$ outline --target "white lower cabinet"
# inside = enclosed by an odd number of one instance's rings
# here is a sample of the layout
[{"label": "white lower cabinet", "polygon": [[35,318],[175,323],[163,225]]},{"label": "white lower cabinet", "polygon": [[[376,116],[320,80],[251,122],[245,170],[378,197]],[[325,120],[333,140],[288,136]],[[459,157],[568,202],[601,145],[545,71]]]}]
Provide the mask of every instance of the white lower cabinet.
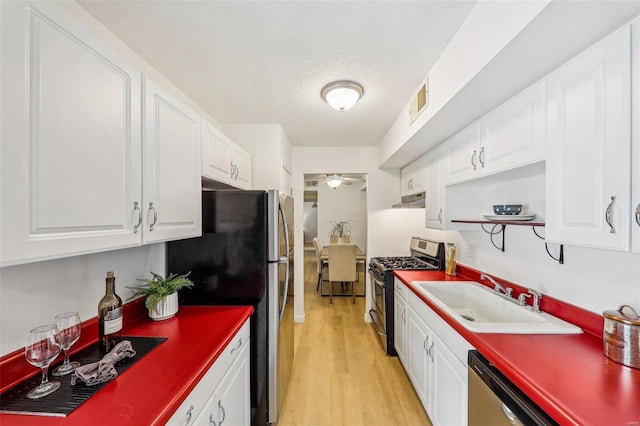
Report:
[{"label": "white lower cabinet", "polygon": [[219,426],[227,425],[229,426],[250,425],[250,372],[249,343],[250,335],[248,319],[241,329],[177,410],[167,423],[169,425],[202,425],[207,424]]},{"label": "white lower cabinet", "polygon": [[432,333],[430,329],[422,319],[411,308],[407,308],[407,315],[406,327],[407,356],[404,366],[418,396],[430,417],[432,416],[433,408],[431,390],[432,379],[433,361],[430,355],[432,341],[431,339]]},{"label": "white lower cabinet", "polygon": [[466,367],[439,338],[437,334],[432,333],[429,348],[429,353],[432,363],[430,378],[432,383],[432,397],[430,417],[434,425],[463,425],[467,423],[467,415],[468,371]]},{"label": "white lower cabinet", "polygon": [[401,361],[413,385],[415,390],[434,426],[459,426],[467,424],[468,381],[467,370],[467,354],[473,347],[401,282],[395,279],[395,287],[404,287],[407,301],[405,327],[406,343],[406,356]]},{"label": "white lower cabinet", "polygon": [[404,363],[406,359],[406,311],[407,306],[406,299],[406,288],[399,281],[395,283],[394,293],[394,345],[399,358]]}]

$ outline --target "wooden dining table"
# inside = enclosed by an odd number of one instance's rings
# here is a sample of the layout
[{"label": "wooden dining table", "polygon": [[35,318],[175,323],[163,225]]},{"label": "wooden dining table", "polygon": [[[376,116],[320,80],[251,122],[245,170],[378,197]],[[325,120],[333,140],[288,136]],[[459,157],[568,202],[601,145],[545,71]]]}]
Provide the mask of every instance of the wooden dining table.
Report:
[{"label": "wooden dining table", "polygon": [[[356,291],[356,296],[365,297],[364,283],[366,282],[364,275],[360,281],[360,272],[366,273],[366,263],[367,261],[366,254],[360,247],[356,245],[356,269],[358,278],[357,283],[361,283],[361,291]],[[323,263],[328,265],[329,263],[328,246],[326,245],[322,247],[320,259]],[[351,297],[351,292],[343,293],[334,291],[333,295],[334,297],[347,296]],[[324,285],[321,286],[321,296],[329,296],[328,291],[325,295],[324,288]],[[358,290],[359,285],[356,285],[356,290]],[[323,280],[323,284],[328,281]]]}]

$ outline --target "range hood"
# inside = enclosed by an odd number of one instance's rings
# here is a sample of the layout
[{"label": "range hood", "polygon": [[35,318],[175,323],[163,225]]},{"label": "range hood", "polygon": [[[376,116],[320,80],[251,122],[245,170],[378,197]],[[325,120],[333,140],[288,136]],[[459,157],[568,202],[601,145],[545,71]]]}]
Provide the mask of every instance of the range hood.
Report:
[{"label": "range hood", "polygon": [[424,208],[425,206],[426,192],[421,192],[419,193],[403,196],[401,199],[401,203],[392,205],[393,208]]}]

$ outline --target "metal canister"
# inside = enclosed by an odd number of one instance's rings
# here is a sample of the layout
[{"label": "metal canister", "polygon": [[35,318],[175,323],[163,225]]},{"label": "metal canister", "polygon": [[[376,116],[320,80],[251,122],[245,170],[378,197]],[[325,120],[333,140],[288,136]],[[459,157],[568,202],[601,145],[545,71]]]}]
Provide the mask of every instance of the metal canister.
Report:
[{"label": "metal canister", "polygon": [[604,331],[603,336],[604,354],[612,360],[627,366],[640,369],[640,317],[634,308],[628,305],[623,305],[617,310],[609,310],[603,312],[604,320]]}]

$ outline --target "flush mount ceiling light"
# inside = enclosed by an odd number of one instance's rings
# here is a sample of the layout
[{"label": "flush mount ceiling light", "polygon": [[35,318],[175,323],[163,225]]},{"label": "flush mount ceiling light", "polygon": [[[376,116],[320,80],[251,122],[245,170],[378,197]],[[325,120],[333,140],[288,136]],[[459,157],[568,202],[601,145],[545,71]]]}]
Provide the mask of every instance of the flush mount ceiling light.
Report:
[{"label": "flush mount ceiling light", "polygon": [[322,98],[333,108],[341,112],[349,109],[354,106],[357,101],[361,98],[364,92],[362,86],[357,83],[350,81],[337,81],[327,85],[322,89],[321,94]]},{"label": "flush mount ceiling light", "polygon": [[338,175],[331,175],[327,177],[327,181],[326,182],[328,186],[335,189],[336,188],[340,186],[343,180],[342,176]]}]

